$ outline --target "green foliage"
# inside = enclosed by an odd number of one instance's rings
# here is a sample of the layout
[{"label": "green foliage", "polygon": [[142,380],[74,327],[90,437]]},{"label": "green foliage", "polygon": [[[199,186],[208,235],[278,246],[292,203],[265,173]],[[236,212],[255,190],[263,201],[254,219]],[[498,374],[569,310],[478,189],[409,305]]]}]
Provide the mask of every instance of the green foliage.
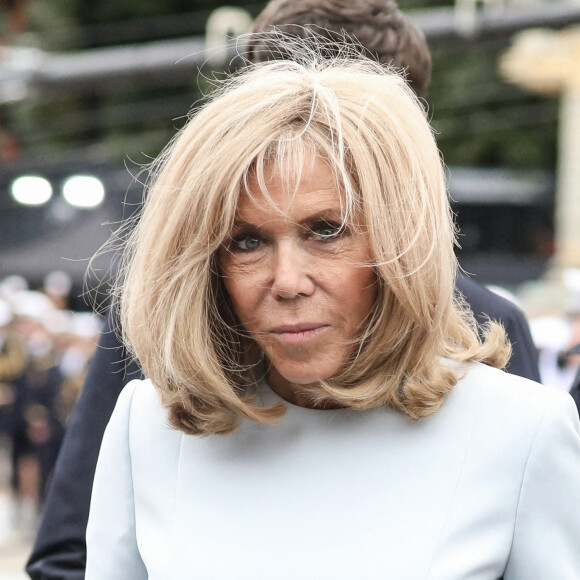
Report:
[{"label": "green foliage", "polygon": [[[433,125],[438,134],[438,140],[447,165],[505,166],[517,168],[555,168],[556,157],[558,101],[529,94],[505,82],[497,73],[497,59],[509,45],[509,39],[462,41],[456,39],[452,42],[433,44],[433,80],[428,97]],[[179,85],[142,86],[134,82],[105,84],[92,94],[42,95],[38,98],[3,107],[2,120],[32,157],[40,150],[76,148],[93,144],[104,158],[112,161],[126,156],[155,155],[180,125],[189,106],[209,90],[207,81],[200,77],[197,81],[186,79]],[[29,0],[30,33],[36,33],[38,38],[28,40],[50,50],[79,50],[95,47],[127,44],[202,34],[209,11],[223,4],[218,0],[199,0],[195,2],[180,0],[107,0]],[[399,3],[404,10],[450,5],[450,1],[403,0]],[[242,0],[231,0],[227,4],[247,7],[256,15],[264,3],[248,4]]]},{"label": "green foliage", "polygon": [[506,166],[516,168],[552,169],[555,165],[556,155],[558,100],[532,95],[510,84],[499,76],[497,63],[500,56],[509,47],[509,40],[493,40],[486,43],[467,43],[459,50],[452,46],[442,46],[433,51],[433,79],[428,97],[433,125],[438,134],[438,141],[447,165]]}]

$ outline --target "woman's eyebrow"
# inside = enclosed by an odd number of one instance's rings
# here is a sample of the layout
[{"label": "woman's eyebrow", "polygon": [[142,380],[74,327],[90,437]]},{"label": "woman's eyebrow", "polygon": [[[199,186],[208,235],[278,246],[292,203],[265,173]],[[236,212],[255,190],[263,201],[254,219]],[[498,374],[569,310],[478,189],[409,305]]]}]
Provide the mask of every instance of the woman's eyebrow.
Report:
[{"label": "woman's eyebrow", "polygon": [[335,208],[329,208],[317,212],[305,217],[301,221],[301,223],[312,223],[321,220],[336,220],[341,222],[345,221],[344,220],[343,212],[339,209]]}]

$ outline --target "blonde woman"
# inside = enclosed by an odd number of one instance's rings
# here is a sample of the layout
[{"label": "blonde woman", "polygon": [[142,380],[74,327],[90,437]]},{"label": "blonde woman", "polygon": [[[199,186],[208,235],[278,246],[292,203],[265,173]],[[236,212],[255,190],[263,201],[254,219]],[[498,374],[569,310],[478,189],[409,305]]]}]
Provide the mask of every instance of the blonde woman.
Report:
[{"label": "blonde woman", "polygon": [[191,120],[158,160],[141,219],[129,240],[120,303],[125,340],[149,379],[125,387],[105,434],[96,473],[87,536],[87,579],[377,579],[578,579],[579,573],[580,440],[578,418],[571,398],[500,370],[510,355],[501,327],[490,322],[484,342],[479,341],[471,313],[452,297],[457,264],[453,255],[454,231],[439,154],[423,108],[400,75],[362,58],[323,62],[307,51],[287,61],[265,63],[231,79]]}]

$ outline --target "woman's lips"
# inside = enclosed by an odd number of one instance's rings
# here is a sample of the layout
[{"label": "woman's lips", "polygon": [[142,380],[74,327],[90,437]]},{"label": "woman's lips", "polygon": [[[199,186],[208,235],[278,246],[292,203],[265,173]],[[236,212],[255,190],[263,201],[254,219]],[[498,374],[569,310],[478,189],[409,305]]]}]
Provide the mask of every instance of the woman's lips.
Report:
[{"label": "woman's lips", "polygon": [[277,339],[283,342],[297,343],[306,341],[317,336],[329,328],[330,325],[314,323],[304,323],[306,324],[290,325],[285,325],[279,326],[271,330],[270,333]]}]

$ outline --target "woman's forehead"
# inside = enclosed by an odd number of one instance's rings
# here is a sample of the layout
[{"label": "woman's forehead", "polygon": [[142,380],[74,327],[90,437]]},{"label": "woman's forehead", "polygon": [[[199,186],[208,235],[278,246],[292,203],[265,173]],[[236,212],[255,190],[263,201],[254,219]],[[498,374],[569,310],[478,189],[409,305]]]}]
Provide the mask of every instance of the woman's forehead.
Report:
[{"label": "woman's forehead", "polygon": [[265,166],[261,177],[254,170],[248,177],[247,186],[238,199],[237,218],[245,221],[257,212],[275,212],[279,215],[292,218],[309,213],[316,213],[326,210],[331,210],[339,215],[343,215],[344,203],[343,195],[339,192],[334,174],[326,162],[320,158],[316,158],[300,171],[289,171],[275,163],[270,163]]}]

